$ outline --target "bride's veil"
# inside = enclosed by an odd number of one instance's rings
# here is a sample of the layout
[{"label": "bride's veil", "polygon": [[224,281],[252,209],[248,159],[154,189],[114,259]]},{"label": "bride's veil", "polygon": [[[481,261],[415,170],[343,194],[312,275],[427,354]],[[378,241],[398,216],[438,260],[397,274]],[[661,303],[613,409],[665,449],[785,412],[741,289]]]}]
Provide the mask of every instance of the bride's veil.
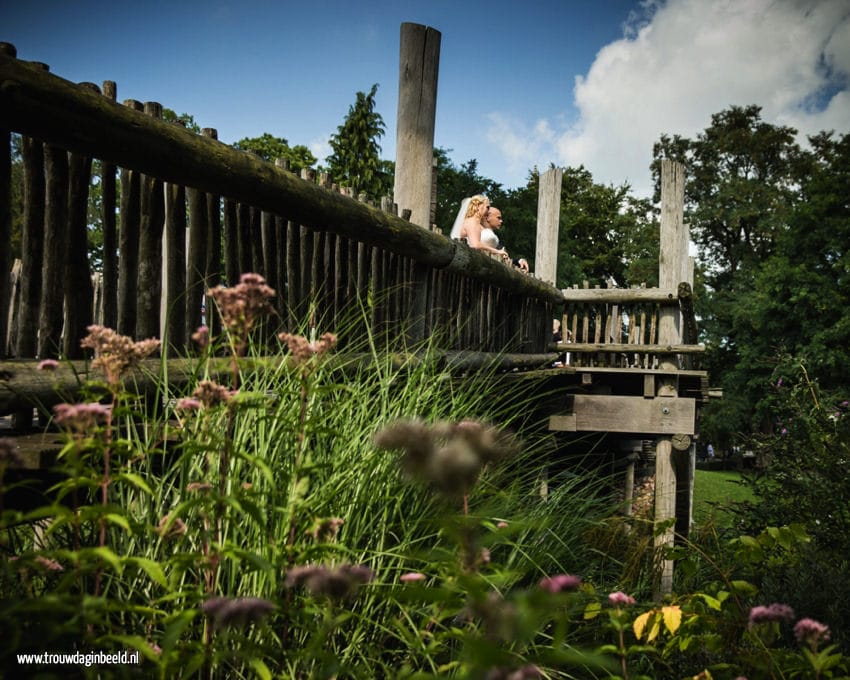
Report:
[{"label": "bride's veil", "polygon": [[472,197],[467,197],[462,200],[460,207],[450,233],[450,238],[459,240],[461,227],[465,218],[466,212]]}]

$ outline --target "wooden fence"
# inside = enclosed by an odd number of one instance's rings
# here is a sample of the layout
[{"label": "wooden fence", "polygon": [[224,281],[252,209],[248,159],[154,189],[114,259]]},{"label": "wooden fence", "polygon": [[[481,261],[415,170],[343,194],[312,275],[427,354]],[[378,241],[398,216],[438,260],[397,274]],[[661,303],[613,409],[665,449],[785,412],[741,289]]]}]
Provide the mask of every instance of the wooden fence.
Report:
[{"label": "wooden fence", "polygon": [[[128,100],[119,106],[114,83],[76,85],[49,73],[46,65],[17,60],[13,46],[0,43],[0,147],[9,150],[11,133],[22,134],[24,203],[22,255],[15,280],[10,277],[11,155],[0,155],[0,273],[0,354],[20,358],[81,357],[79,343],[90,323],[100,322],[134,338],[163,337],[174,348],[188,349],[192,332],[201,324],[203,291],[220,283],[234,284],[243,272],[259,272],[277,292],[277,330],[294,330],[308,322],[324,331],[348,330],[342,341],[354,342],[369,333],[380,342],[405,345],[431,337],[442,349],[487,352],[546,353],[551,340],[551,319],[559,314],[563,295],[550,285],[520,273],[462,244],[403,220],[389,202],[377,208],[308,171],[298,178],[282,163],[271,163],[218,142],[215,130],[206,128],[201,136],[161,120],[161,105]],[[97,182],[102,209],[103,241],[102,275],[95,291],[87,248],[88,207],[93,158],[100,161]]]}]

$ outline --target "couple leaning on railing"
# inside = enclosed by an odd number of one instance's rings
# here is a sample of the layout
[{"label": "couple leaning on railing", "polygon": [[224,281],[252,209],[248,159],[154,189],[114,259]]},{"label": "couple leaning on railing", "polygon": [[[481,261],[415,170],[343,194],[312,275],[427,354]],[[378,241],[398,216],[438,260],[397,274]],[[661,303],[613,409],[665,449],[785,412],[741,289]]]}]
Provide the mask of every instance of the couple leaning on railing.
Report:
[{"label": "couple leaning on railing", "polygon": [[500,248],[500,244],[497,232],[502,226],[502,217],[499,209],[491,205],[489,199],[483,195],[477,195],[463,199],[450,234],[452,239],[464,239],[471,248],[477,249],[499,257],[507,264],[511,265],[528,274],[528,263],[524,258],[512,259],[504,247]]}]

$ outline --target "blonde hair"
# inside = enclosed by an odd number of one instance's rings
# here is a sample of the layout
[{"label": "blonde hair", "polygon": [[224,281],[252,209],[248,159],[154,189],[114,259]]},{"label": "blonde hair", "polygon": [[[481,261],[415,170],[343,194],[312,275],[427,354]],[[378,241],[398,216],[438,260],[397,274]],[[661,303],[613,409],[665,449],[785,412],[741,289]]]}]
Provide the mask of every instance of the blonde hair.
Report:
[{"label": "blonde hair", "polygon": [[485,203],[489,205],[489,200],[486,196],[482,195],[476,195],[470,198],[470,202],[465,214],[465,218],[472,217],[477,211],[481,204]]}]

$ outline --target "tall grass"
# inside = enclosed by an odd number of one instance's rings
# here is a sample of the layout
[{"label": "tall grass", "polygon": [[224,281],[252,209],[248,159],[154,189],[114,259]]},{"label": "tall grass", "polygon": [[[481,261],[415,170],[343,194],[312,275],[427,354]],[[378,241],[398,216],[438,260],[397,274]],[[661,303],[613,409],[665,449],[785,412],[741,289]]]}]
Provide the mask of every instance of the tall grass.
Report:
[{"label": "tall grass", "polygon": [[[414,614],[393,595],[401,574],[414,571],[437,578],[441,559],[449,559],[451,539],[443,519],[460,510],[400,473],[397,455],[374,446],[373,434],[394,420],[415,417],[425,422],[478,420],[503,427],[526,421],[537,397],[526,383],[505,382],[486,370],[457,379],[442,368],[440,357],[428,343],[395,355],[368,338],[356,359],[311,360],[307,369],[285,353],[271,358],[250,346],[231,380],[239,389],[225,404],[195,410],[174,408],[209,377],[204,359],[199,359],[196,380],[177,395],[164,382],[158,399],[146,402],[121,391],[106,434],[104,426],[70,436],[62,457],[68,480],[61,488],[65,505],[74,496],[71,509],[56,503],[29,514],[4,516],[4,526],[30,542],[17,547],[17,564],[4,560],[1,585],[3,631],[16,617],[25,623],[0,643],[5,667],[13,667],[15,651],[136,648],[166,677],[203,673],[207,677],[334,675],[333,664],[356,677],[390,676],[395,663],[433,671],[438,661],[427,648],[416,649],[399,631],[399,622]],[[468,495],[468,514],[486,533],[481,543],[503,567],[492,582],[498,589],[535,581],[547,573],[578,571],[593,558],[586,531],[608,508],[596,482],[578,476],[543,499],[538,490],[548,462],[547,439],[531,430],[525,448],[502,467],[490,467]],[[321,610],[287,586],[286,577],[296,566],[311,565],[365,564],[375,577],[348,612]],[[277,613],[238,636],[209,616],[209,602],[219,598],[252,598],[277,604]],[[108,479],[109,498],[101,504],[88,496]],[[46,521],[37,542],[19,527]],[[57,570],[39,568],[40,560],[50,560]],[[97,528],[104,527],[105,542],[98,544]]]}]

